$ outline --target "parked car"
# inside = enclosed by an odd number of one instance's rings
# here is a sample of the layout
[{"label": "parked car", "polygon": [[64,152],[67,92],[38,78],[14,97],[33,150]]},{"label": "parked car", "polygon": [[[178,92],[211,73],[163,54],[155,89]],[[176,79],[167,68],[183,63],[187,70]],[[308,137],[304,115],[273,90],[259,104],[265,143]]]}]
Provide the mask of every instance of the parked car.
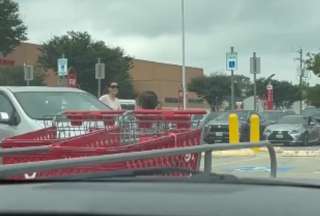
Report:
[{"label": "parked car", "polygon": [[44,121],[52,119],[56,115],[60,115],[66,110],[77,110],[82,111],[87,110],[91,111],[104,110],[109,110],[110,108],[101,102],[94,96],[84,91],[75,88],[53,87],[0,87],[0,141],[5,138],[44,128]]},{"label": "parked car", "polygon": [[192,123],[192,127],[195,128],[200,127],[204,125],[204,122],[208,114],[204,114],[206,115],[192,115],[191,119]]},{"label": "parked car", "polygon": [[301,145],[316,144],[320,142],[320,125],[314,119],[310,117],[306,117],[302,115],[289,115],[283,117],[279,120],[277,124],[274,124],[267,127],[264,132],[264,137],[272,143],[287,145]]},{"label": "parked car", "polygon": [[[206,127],[205,128],[205,134],[204,138],[205,142],[210,143],[222,143],[229,142],[229,125],[228,121],[229,115],[232,112],[225,112],[220,115],[211,121],[207,123]],[[260,128],[261,134],[264,129],[266,125],[266,121],[264,119],[260,114],[253,111],[247,111],[249,110],[245,111],[238,111],[234,112],[238,115],[239,120],[239,124],[240,128],[239,127],[240,135],[240,141],[249,141],[249,137],[250,125],[249,127],[250,116],[253,114],[258,114],[260,118]]]},{"label": "parked car", "polygon": [[313,117],[315,115],[319,115],[320,111],[320,109],[312,106],[308,107],[307,106],[304,110],[303,109],[301,114],[305,117]]},{"label": "parked car", "polygon": [[205,116],[203,120],[203,124],[206,125],[211,121],[215,119],[217,117],[226,112],[221,112],[221,111],[219,112],[210,112]]},{"label": "parked car", "polygon": [[279,119],[280,119],[284,116],[289,115],[293,115],[296,113],[293,111],[285,111],[277,110],[274,110],[270,111],[266,111],[262,112],[262,114],[265,120],[266,120],[266,124],[269,125],[277,123]]}]

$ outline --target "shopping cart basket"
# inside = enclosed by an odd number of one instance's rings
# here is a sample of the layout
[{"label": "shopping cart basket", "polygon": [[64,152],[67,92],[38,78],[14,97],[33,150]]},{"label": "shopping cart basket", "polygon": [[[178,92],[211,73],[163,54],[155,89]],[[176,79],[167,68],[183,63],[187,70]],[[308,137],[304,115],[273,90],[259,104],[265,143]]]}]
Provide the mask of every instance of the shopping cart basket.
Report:
[{"label": "shopping cart basket", "polygon": [[[142,133],[140,128],[136,128],[138,132],[135,137],[140,141],[132,140],[132,143],[123,142],[123,131],[121,127],[116,127],[109,130],[96,130],[84,135],[62,140],[56,143],[50,145],[50,149],[48,152],[17,155],[12,155],[3,157],[3,164],[9,164],[30,162],[61,159],[67,159],[81,157],[88,157],[92,156],[110,154],[169,148],[177,148],[187,146],[200,145],[201,129],[194,129],[185,127],[186,125],[182,128],[173,128],[165,130],[161,129],[160,133]],[[141,168],[183,168],[192,170],[196,170],[199,165],[199,154],[195,154],[171,156],[154,158],[146,160],[137,160],[125,162],[109,164],[102,164],[91,166],[83,166],[44,171],[36,173],[30,173],[23,176],[18,176],[15,178],[40,178],[57,177],[84,174],[85,173],[114,171]],[[153,119],[156,126],[159,122],[167,124],[171,122],[172,124],[177,121],[181,123],[180,119],[174,119],[172,112],[169,118],[164,119],[163,116],[169,114],[163,111],[158,113],[158,119]],[[147,113],[147,111],[134,112],[134,116],[138,124],[146,124],[139,117],[140,114]],[[153,123],[147,118],[148,123]]]},{"label": "shopping cart basket", "polygon": [[60,115],[48,117],[44,120],[43,124],[45,128],[35,131],[12,137],[6,139],[1,142],[1,147],[5,148],[26,147],[46,145],[59,142],[60,140],[80,136],[99,130],[109,130],[113,129],[117,127],[116,122],[119,121],[119,117],[125,112],[123,111],[67,111]]}]

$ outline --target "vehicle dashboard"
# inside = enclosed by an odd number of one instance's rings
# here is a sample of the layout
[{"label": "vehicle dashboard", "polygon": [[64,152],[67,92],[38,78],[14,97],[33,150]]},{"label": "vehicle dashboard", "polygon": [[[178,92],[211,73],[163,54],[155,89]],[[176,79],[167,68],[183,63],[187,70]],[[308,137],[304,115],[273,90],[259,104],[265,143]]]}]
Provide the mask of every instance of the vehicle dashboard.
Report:
[{"label": "vehicle dashboard", "polygon": [[12,184],[0,186],[0,214],[10,213],[21,214],[63,214],[116,215],[179,215],[183,216],[192,215],[242,215],[246,216],[253,215],[265,216],[276,215],[318,215],[319,206],[318,201],[320,197],[319,189],[314,187],[301,187],[241,184],[228,184],[201,182],[197,183],[180,181],[170,182],[150,182],[128,181],[116,182],[109,181],[105,182],[64,182],[50,183],[20,184],[16,185]]}]

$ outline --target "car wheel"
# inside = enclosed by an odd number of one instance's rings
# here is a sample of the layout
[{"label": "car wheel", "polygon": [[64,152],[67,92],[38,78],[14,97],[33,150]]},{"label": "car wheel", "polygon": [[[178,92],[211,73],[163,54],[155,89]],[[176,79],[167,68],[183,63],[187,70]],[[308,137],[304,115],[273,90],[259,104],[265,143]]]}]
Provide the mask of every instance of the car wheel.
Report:
[{"label": "car wheel", "polygon": [[304,136],[303,146],[304,144],[304,146],[308,146],[309,144],[309,134],[306,132]]}]

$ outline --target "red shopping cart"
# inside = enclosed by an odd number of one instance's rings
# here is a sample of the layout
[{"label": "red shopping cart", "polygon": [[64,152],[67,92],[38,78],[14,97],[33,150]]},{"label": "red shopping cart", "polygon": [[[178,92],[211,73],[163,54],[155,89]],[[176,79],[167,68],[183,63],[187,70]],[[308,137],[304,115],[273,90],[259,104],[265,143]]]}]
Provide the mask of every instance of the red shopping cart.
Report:
[{"label": "red shopping cart", "polygon": [[[190,123],[192,112],[177,113],[162,111],[153,112],[149,111],[136,111],[122,116],[117,126],[109,130],[95,130],[83,135],[60,140],[50,145],[49,152],[3,156],[3,164],[10,164],[32,162],[49,160],[64,159],[95,156],[100,155],[142,151],[160,149],[199,145],[200,144],[201,128],[192,128]],[[199,163],[199,154],[195,153],[193,154],[161,157],[108,164],[100,164],[88,166],[81,166],[43,171],[35,173],[27,173],[23,176],[17,176],[14,178],[29,178],[36,179],[67,176],[89,173],[93,173],[126,170],[141,168],[180,168],[193,170],[197,170]],[[181,116],[184,116],[183,120]]]},{"label": "red shopping cart", "polygon": [[44,128],[39,130],[8,138],[2,141],[1,146],[5,148],[27,147],[47,145],[58,142],[63,139],[67,139],[72,137],[81,136],[87,134],[96,130],[108,130],[116,128],[117,126],[115,122],[119,121],[119,117],[125,112],[123,111],[66,111],[63,115],[51,116],[46,117],[46,120],[43,120],[43,124]]}]

